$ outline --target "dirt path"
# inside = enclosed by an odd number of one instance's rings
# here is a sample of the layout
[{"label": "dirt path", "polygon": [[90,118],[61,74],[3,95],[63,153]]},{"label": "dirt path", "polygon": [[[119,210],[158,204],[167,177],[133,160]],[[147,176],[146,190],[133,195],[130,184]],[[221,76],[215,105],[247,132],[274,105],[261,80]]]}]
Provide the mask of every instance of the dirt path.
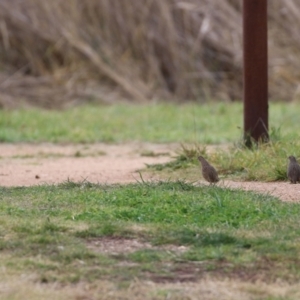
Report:
[{"label": "dirt path", "polygon": [[284,201],[296,202],[300,201],[300,184],[291,184],[288,182],[240,182],[225,180],[218,185],[222,186],[237,189],[241,189],[250,191],[254,191],[265,194],[269,194],[279,198]]},{"label": "dirt path", "polygon": [[[43,144],[1,144],[0,177],[0,185],[5,186],[27,186],[48,183],[48,184],[59,183],[67,180],[78,181],[86,180],[96,183],[125,183],[134,182],[139,179],[139,175],[135,170],[144,168],[145,164],[162,163],[169,161],[172,154],[179,148],[178,144],[165,145],[145,143],[130,143],[119,145],[96,144],[88,145],[65,145]],[[300,201],[300,185],[292,185],[287,182],[270,183],[254,182],[237,182],[225,180],[218,184],[221,186],[251,190],[276,196],[285,201]]]},{"label": "dirt path", "polygon": [[3,186],[27,186],[45,183],[51,184],[58,183],[68,180],[77,181],[87,180],[94,183],[123,183],[134,182],[140,176],[136,172],[137,169],[145,168],[145,164],[162,163],[170,160],[170,152],[176,149],[177,145],[158,145],[143,143],[129,143],[131,144],[113,145],[102,144],[80,145],[29,144],[1,144],[0,176],[0,184]]}]

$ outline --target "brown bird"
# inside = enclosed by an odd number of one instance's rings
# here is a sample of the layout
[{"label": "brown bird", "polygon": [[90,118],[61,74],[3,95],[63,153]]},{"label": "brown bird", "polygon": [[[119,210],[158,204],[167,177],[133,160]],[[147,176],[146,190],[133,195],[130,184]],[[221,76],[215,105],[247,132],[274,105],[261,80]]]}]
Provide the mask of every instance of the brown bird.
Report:
[{"label": "brown bird", "polygon": [[198,159],[200,162],[202,166],[202,174],[205,180],[206,180],[211,183],[215,183],[219,181],[218,174],[215,168],[211,165],[208,162],[203,156],[199,156]]},{"label": "brown bird", "polygon": [[295,184],[300,181],[300,167],[298,163],[297,162],[296,158],[293,156],[289,156],[289,164],[287,170],[287,176],[291,183],[294,184]]}]

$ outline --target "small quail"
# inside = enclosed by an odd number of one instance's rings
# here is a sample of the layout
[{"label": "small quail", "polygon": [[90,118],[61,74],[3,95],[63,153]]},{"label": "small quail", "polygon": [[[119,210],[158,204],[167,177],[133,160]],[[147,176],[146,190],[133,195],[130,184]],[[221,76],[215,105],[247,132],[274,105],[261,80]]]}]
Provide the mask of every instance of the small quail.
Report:
[{"label": "small quail", "polygon": [[201,163],[202,167],[202,174],[205,180],[206,180],[211,183],[215,183],[219,181],[218,175],[216,169],[211,165],[208,162],[204,157],[200,156],[199,155],[198,159]]},{"label": "small quail", "polygon": [[289,164],[287,170],[287,176],[291,183],[294,184],[295,184],[300,181],[300,167],[298,163],[297,162],[296,158],[293,156],[289,156]]}]

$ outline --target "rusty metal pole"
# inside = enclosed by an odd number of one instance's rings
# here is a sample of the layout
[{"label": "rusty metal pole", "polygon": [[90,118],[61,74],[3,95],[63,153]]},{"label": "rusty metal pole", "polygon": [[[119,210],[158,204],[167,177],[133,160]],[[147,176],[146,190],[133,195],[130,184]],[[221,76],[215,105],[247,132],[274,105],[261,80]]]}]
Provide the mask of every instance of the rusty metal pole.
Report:
[{"label": "rusty metal pole", "polygon": [[266,142],[269,138],[268,133],[268,57],[267,34],[267,0],[243,0],[243,44],[244,80],[244,92],[243,96],[244,104],[244,136],[245,144],[250,148],[253,140],[254,142],[262,141]]}]

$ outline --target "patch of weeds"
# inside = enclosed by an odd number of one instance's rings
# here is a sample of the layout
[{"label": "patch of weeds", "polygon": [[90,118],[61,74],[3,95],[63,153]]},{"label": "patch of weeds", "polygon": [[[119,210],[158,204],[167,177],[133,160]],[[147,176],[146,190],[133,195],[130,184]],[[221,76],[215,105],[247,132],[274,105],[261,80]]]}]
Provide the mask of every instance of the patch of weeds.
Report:
[{"label": "patch of weeds", "polygon": [[146,164],[146,167],[152,170],[159,171],[161,171],[167,169],[176,170],[184,168],[188,168],[191,164],[191,161],[184,156],[182,155],[180,155],[175,157],[175,161],[174,159],[173,161],[161,164]]},{"label": "patch of weeds", "polygon": [[118,223],[104,222],[104,223],[96,225],[92,225],[87,229],[75,232],[75,235],[78,237],[87,239],[88,238],[102,237],[105,236],[115,237],[132,238],[136,236],[134,230],[130,230],[124,223]]},{"label": "patch of weeds", "polygon": [[205,146],[201,146],[201,145],[195,143],[192,147],[181,144],[181,152],[186,158],[190,159],[194,159],[194,158],[199,156],[200,155],[205,156],[207,155],[207,151]]},{"label": "patch of weeds", "polygon": [[173,178],[179,178],[192,179],[200,177],[199,172],[199,163],[196,157],[201,154],[216,168],[221,178],[233,178],[242,180],[257,181],[283,181],[287,180],[287,176],[286,172],[289,154],[300,157],[299,147],[300,149],[300,140],[291,140],[284,139],[277,141],[271,141],[268,143],[259,143],[250,149],[242,145],[237,144],[226,150],[217,150],[207,155],[204,149],[200,150],[194,147],[188,149],[188,145],[184,147],[172,161],[163,164],[147,165],[148,170],[162,171],[166,171],[165,176],[169,175]]},{"label": "patch of weeds", "polygon": [[171,155],[167,152],[155,152],[151,150],[144,150],[146,151],[142,151],[140,155],[146,157],[155,157],[164,156],[168,156]]},{"label": "patch of weeds", "polygon": [[142,249],[126,255],[126,259],[130,260],[134,262],[141,263],[150,263],[159,262],[167,259],[170,255],[164,251],[152,249]]},{"label": "patch of weeds", "polygon": [[281,126],[275,127],[276,126],[271,126],[269,130],[269,139],[273,142],[278,142],[283,140],[282,130]]},{"label": "patch of weeds", "polygon": [[72,155],[75,157],[90,157],[103,156],[107,154],[105,151],[100,150],[94,153],[95,152],[89,153],[83,153],[82,151],[78,150]]},{"label": "patch of weeds", "polygon": [[77,244],[76,247],[72,247],[68,246],[64,247],[65,246],[60,246],[55,254],[56,255],[51,255],[51,259],[54,261],[57,261],[64,264],[69,264],[75,261],[79,261],[86,262],[93,260],[97,258],[96,254],[88,250],[82,245]]},{"label": "patch of weeds", "polygon": [[275,167],[274,168],[274,176],[273,181],[286,181],[287,179],[287,171],[285,167],[286,166],[277,166]]},{"label": "patch of weeds", "polygon": [[84,180],[77,182],[72,181],[68,178],[67,180],[62,183],[61,182],[58,186],[58,188],[66,189],[81,188],[93,188],[98,186],[99,185],[90,182],[84,179]]},{"label": "patch of weeds", "polygon": [[59,265],[56,263],[52,261],[40,261],[32,259],[26,259],[22,262],[23,266],[23,267],[27,267],[36,269],[40,271],[59,271]]},{"label": "patch of weeds", "polygon": [[104,151],[102,150],[101,150],[100,150],[95,153],[99,156],[104,156],[108,154]]},{"label": "patch of weeds", "polygon": [[33,155],[33,154],[18,155],[14,155],[10,158],[30,159],[35,158],[51,158],[53,157],[58,158],[65,157],[69,156],[61,153],[49,152],[45,152],[41,151],[37,153]]},{"label": "patch of weeds", "polygon": [[146,184],[148,188],[153,188],[161,187],[165,190],[178,191],[194,191],[198,188],[197,187],[190,183],[186,181],[182,180],[178,180],[174,181],[168,180],[169,181],[164,181],[150,182],[146,183]]},{"label": "patch of weeds", "polygon": [[156,171],[161,171],[167,169],[169,169],[173,171],[176,170],[181,169],[185,169],[191,166],[196,164],[198,162],[197,157],[200,155],[205,155],[206,153],[206,148],[200,146],[196,144],[191,148],[182,144],[181,146],[181,150],[178,151],[178,153],[173,161],[161,164],[146,164],[147,168],[152,169]]},{"label": "patch of weeds", "polygon": [[27,154],[25,155],[14,155],[10,158],[17,159],[24,159],[35,158],[36,156],[37,155]]},{"label": "patch of weeds", "polygon": [[77,150],[79,151],[77,151],[74,153],[74,157],[82,157],[83,156],[81,152],[82,151]]},{"label": "patch of weeds", "polygon": [[207,246],[217,247],[223,245],[233,245],[244,248],[248,248],[252,246],[247,240],[234,237],[234,236],[225,232],[219,231],[218,232],[204,231],[186,228],[175,231],[168,230],[167,232],[163,231],[158,233],[153,241],[157,245],[164,244],[169,243],[167,244],[186,245],[196,247],[209,247]]},{"label": "patch of weeds", "polygon": [[277,142],[271,142],[263,144],[258,144],[255,149],[241,148],[234,148],[227,152],[219,153],[215,156],[215,162],[219,165],[221,170],[228,170],[226,174],[230,174],[230,169],[233,176],[240,167],[245,171],[241,179],[259,181],[266,181],[287,180],[286,170],[288,153],[295,153],[300,145],[297,141],[290,142],[282,141]]},{"label": "patch of weeds", "polygon": [[48,233],[53,234],[51,233],[63,232],[67,232],[68,230],[68,228],[64,226],[56,224],[55,224],[49,220],[43,223],[41,227],[36,229],[35,232],[37,234],[43,234],[41,235]]}]

